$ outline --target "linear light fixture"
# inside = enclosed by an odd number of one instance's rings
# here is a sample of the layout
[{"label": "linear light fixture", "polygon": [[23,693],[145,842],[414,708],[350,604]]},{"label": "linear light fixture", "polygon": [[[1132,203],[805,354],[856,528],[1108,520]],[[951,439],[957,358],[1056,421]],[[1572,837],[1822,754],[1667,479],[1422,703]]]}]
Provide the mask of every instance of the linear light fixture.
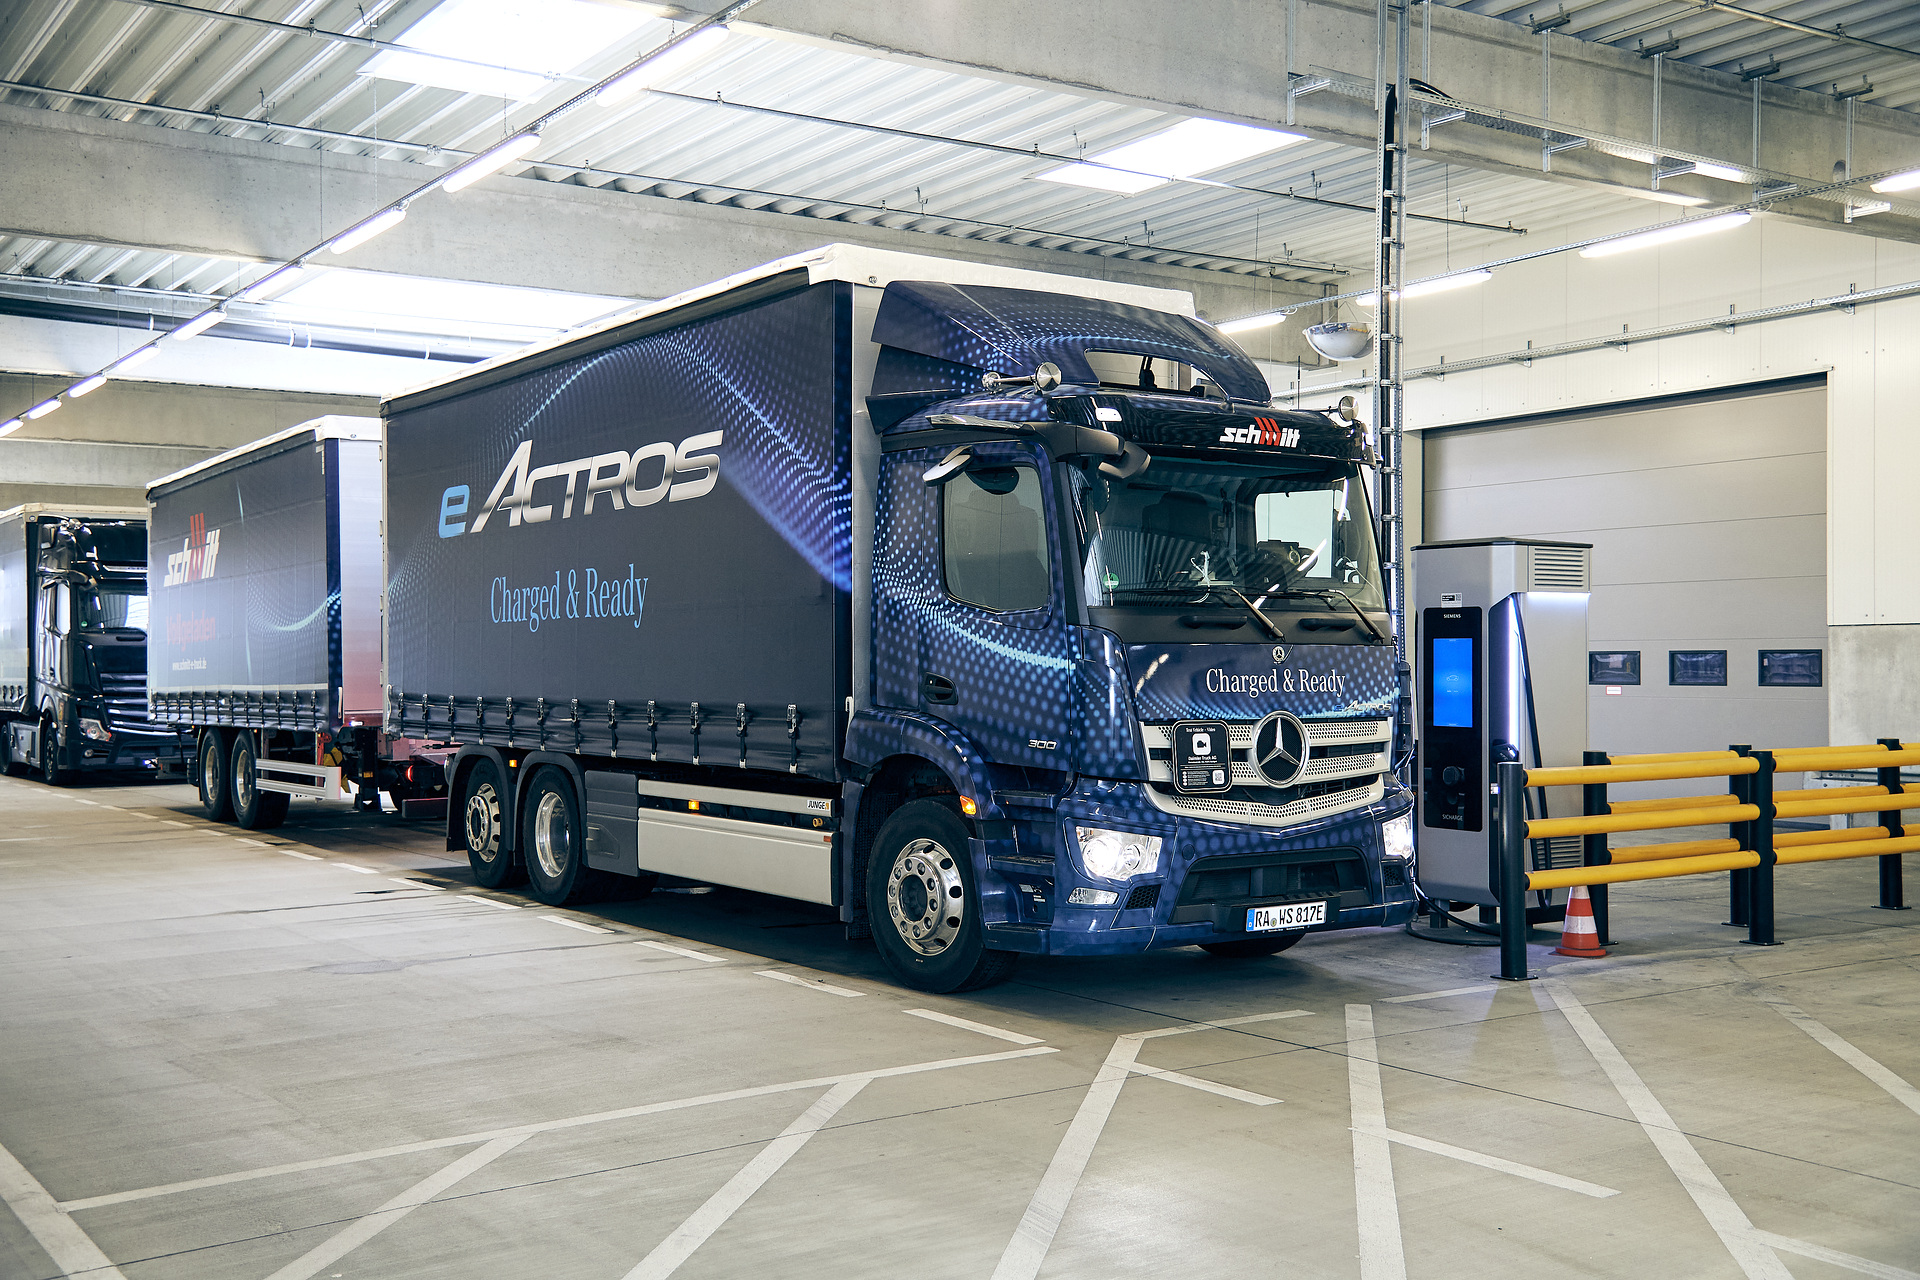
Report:
[{"label": "linear light fixture", "polygon": [[394,205],[377,213],[338,236],[327,246],[334,254],[344,254],[397,225],[406,217],[406,205]]},{"label": "linear light fixture", "polygon": [[223,308],[214,308],[192,318],[169,334],[172,339],[184,341],[198,336],[226,319],[226,314]]},{"label": "linear light fixture", "polygon": [[1878,194],[1890,194],[1911,190],[1920,186],[1920,168],[1895,174],[1871,184],[1871,190]]},{"label": "linear light fixture", "polygon": [[631,69],[599,90],[597,100],[602,104],[608,105],[623,101],[643,89],[649,88],[685,71],[715,54],[726,41],[728,30],[724,25],[715,25],[695,33],[661,54]]},{"label": "linear light fixture", "polygon": [[1132,195],[1178,178],[1186,178],[1305,141],[1304,135],[1197,117],[1123,145],[1091,155],[1086,161],[1060,166],[1037,175],[1040,179]]},{"label": "linear light fixture", "polygon": [[107,380],[104,373],[99,373],[86,378],[69,388],[67,394],[70,399],[76,399],[85,395],[105,384]]},{"label": "linear light fixture", "polygon": [[272,299],[299,282],[312,272],[312,268],[301,262],[290,262],[270,272],[235,294],[234,298],[255,302],[262,302]]},{"label": "linear light fixture", "polygon": [[0,424],[0,438],[7,436],[20,429],[24,423],[24,418],[16,417]]},{"label": "linear light fixture", "polygon": [[1622,187],[1619,193],[1630,197],[1686,207],[1698,207],[1711,203],[1706,198],[1669,190],[1654,190],[1629,187]]},{"label": "linear light fixture", "polygon": [[1748,180],[1744,171],[1730,166],[1708,161],[1695,161],[1693,172],[1705,176],[1728,182],[1743,183]]},{"label": "linear light fixture", "polygon": [[450,172],[441,185],[446,192],[455,194],[483,178],[498,172],[537,147],[541,141],[538,132],[527,131],[515,135],[467,161]]},{"label": "linear light fixture", "polygon": [[1267,328],[1281,323],[1286,317],[1283,312],[1272,313],[1249,316],[1225,322],[1216,326],[1219,332],[1226,334],[1234,334]]},{"label": "linear light fixture", "polygon": [[1599,258],[1680,241],[1739,227],[1751,220],[1752,214],[1743,211],[1724,214],[1680,224],[1593,245],[1579,251],[1582,258]]},{"label": "linear light fixture", "polygon": [[[1408,285],[1402,290],[1396,292],[1396,299],[1408,299],[1482,283],[1492,278],[1491,270],[1479,269]],[[1368,307],[1376,306],[1377,294],[1369,293],[1355,300],[1358,305]]]},{"label": "linear light fixture", "polygon": [[31,421],[46,416],[61,407],[61,402],[57,396],[40,403],[27,411],[22,415],[24,419]]},{"label": "linear light fixture", "polygon": [[110,366],[107,372],[119,374],[145,363],[159,354],[160,350],[157,345],[149,344],[134,350]]}]

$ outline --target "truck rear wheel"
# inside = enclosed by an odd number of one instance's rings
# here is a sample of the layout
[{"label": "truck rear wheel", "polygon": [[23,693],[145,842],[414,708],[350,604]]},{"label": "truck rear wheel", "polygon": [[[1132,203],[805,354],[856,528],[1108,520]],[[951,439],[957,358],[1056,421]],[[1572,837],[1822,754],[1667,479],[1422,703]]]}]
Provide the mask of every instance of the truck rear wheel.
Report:
[{"label": "truck rear wheel", "polygon": [[1012,973],[1017,954],[986,948],[968,847],[968,831],[959,818],[939,802],[924,800],[908,803],[887,819],[876,838],[867,873],[867,906],[877,950],[896,978],[910,988],[939,993],[971,990],[999,983]]},{"label": "truck rear wheel", "polygon": [[1306,930],[1301,930],[1260,938],[1238,939],[1226,942],[1201,944],[1201,949],[1216,957],[1231,959],[1259,958],[1274,955],[1289,949],[1306,937]]},{"label": "truck rear wheel", "polygon": [[466,775],[462,802],[465,842],[476,885],[485,888],[501,888],[516,882],[518,872],[514,854],[504,848],[503,809],[499,771],[491,761],[482,759]]},{"label": "truck rear wheel", "polygon": [[52,786],[63,787],[70,785],[73,773],[60,765],[61,749],[57,727],[53,720],[43,721],[38,738],[40,767],[44,781]]},{"label": "truck rear wheel", "polygon": [[228,766],[229,742],[227,735],[218,729],[206,729],[201,736],[197,765],[198,781],[204,810],[211,821],[229,821],[234,816]]},{"label": "truck rear wheel", "polygon": [[240,733],[233,739],[230,751],[230,793],[235,820],[243,829],[269,829],[279,826],[287,815],[290,797],[284,793],[260,791],[258,784],[256,751],[250,734]]},{"label": "truck rear wheel", "polygon": [[584,863],[584,833],[571,780],[563,770],[549,765],[537,771],[525,796],[521,849],[531,894],[547,906],[563,906],[581,896],[592,878]]}]

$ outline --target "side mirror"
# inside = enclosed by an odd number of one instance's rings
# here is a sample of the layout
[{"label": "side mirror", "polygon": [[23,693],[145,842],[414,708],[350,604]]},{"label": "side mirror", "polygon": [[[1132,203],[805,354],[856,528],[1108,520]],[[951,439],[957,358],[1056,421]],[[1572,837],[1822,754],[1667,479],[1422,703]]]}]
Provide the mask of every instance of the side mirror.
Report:
[{"label": "side mirror", "polygon": [[982,384],[985,389],[992,390],[1029,385],[1042,392],[1050,391],[1061,384],[1062,376],[1058,367],[1050,362],[1043,362],[1037,368],[1032,376],[1005,375],[989,371],[982,376]]},{"label": "side mirror", "polygon": [[942,484],[961,473],[972,460],[972,455],[969,447],[963,445],[953,450],[937,464],[923,473],[923,481],[930,486]]},{"label": "side mirror", "polygon": [[1122,447],[1116,461],[1101,461],[1098,466],[1100,474],[1111,479],[1126,480],[1146,470],[1152,459],[1148,453],[1132,442],[1125,442]]}]

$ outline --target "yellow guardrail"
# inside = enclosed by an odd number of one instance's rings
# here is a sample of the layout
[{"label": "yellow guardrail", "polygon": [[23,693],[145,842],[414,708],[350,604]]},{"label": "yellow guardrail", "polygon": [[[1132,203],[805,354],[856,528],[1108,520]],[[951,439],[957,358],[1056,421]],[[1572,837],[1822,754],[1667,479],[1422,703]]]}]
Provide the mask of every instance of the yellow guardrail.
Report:
[{"label": "yellow guardrail", "polygon": [[1760,808],[1749,803],[1688,809],[1668,810],[1644,814],[1592,815],[1564,818],[1533,819],[1525,822],[1525,836],[1536,839],[1582,835],[1665,829],[1679,827],[1751,821],[1760,817]]}]

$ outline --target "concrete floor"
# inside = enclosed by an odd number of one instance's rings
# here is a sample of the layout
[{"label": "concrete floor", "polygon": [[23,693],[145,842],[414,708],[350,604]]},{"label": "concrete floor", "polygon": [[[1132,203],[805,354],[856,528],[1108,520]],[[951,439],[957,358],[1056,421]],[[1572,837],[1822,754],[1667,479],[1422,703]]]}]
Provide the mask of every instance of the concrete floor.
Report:
[{"label": "concrete floor", "polygon": [[429,827],[298,801],[285,828],[258,836],[201,821],[186,787],[89,785],[66,791],[0,778],[0,1277],[297,1278],[960,1277],[1429,1277],[1920,1277],[1920,915],[1877,912],[1871,862],[1788,868],[1779,873],[1779,948],[1740,946],[1718,876],[1615,890],[1613,956],[1575,962],[1532,948],[1541,982],[1493,985],[1494,954],[1378,932],[1316,936],[1279,958],[1228,963],[1189,949],[1114,960],[1028,961],[1010,984],[964,997],[929,997],[890,986],[868,944],[845,942],[829,911],[720,889],[563,912],[472,887]]}]

